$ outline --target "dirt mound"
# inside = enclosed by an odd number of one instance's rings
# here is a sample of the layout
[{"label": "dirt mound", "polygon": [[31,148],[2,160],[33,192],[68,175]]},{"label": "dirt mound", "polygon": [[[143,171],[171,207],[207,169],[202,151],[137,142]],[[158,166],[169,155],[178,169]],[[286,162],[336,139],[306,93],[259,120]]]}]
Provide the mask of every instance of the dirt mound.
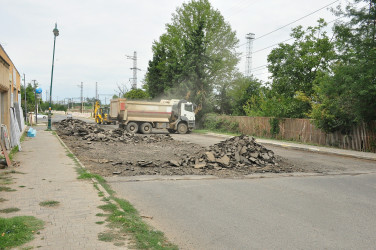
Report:
[{"label": "dirt mound", "polygon": [[173,140],[169,134],[163,135],[154,135],[156,134],[148,135],[143,135],[128,133],[124,130],[120,129],[106,130],[102,128],[95,124],[89,124],[84,121],[75,119],[65,119],[58,123],[57,128],[59,135],[72,136],[80,137],[84,140],[87,140],[88,145],[92,141],[115,142],[117,141],[125,143],[137,143],[144,142],[148,143],[155,142],[168,141]]},{"label": "dirt mound", "polygon": [[244,136],[245,135],[235,137],[214,145],[210,147],[208,151],[194,156],[187,156],[180,161],[170,161],[166,163],[172,166],[179,166],[190,167],[198,169],[210,169],[233,168],[247,168],[251,167],[272,169],[278,167],[278,164],[273,151],[267,149],[263,146],[256,143],[254,137]]}]

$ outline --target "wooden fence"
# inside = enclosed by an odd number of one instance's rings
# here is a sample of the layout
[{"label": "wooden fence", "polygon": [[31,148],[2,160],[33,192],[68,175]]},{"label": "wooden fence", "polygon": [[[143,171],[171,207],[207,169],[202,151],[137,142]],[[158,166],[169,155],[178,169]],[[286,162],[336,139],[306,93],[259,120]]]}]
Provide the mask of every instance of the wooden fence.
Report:
[{"label": "wooden fence", "polygon": [[369,124],[360,124],[352,129],[351,133],[345,135],[339,132],[327,133],[315,127],[315,126],[310,119],[299,119],[287,118],[279,120],[279,132],[275,134],[272,134],[270,120],[273,118],[265,117],[230,116],[220,116],[229,121],[235,121],[239,123],[239,129],[241,133],[260,137],[273,138],[298,141],[305,143],[309,143],[326,146],[331,146],[339,148],[346,149],[369,152],[376,152],[376,121]]}]

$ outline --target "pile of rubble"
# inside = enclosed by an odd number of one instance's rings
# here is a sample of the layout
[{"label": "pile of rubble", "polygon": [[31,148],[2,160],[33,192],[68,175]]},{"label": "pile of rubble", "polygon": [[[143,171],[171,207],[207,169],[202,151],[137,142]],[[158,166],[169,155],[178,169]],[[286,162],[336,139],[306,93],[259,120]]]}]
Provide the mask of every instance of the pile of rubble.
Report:
[{"label": "pile of rubble", "polygon": [[57,126],[57,130],[60,135],[81,137],[83,140],[87,140],[89,144],[93,141],[114,142],[118,141],[125,143],[138,143],[143,142],[150,143],[155,142],[168,141],[173,140],[169,134],[163,135],[159,135],[153,134],[149,136],[130,133],[128,133],[124,130],[120,129],[106,130],[102,128],[95,124],[89,124],[84,121],[75,119],[65,119],[60,122]]},{"label": "pile of rubble", "polygon": [[254,138],[252,137],[242,135],[235,137],[214,145],[209,148],[209,151],[193,156],[188,156],[188,155],[179,161],[170,161],[165,163],[164,166],[179,167],[191,167],[197,169],[215,169],[230,168],[234,169],[254,167],[257,168],[262,168],[275,169],[279,171],[278,163],[273,151],[267,149],[263,146],[256,143]]}]

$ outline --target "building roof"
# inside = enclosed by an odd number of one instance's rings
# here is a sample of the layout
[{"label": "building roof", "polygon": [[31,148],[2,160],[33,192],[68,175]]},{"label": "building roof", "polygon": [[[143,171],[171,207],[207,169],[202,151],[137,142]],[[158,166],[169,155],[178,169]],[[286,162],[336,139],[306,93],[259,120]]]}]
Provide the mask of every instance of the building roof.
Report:
[{"label": "building roof", "polygon": [[19,75],[20,75],[20,74],[15,65],[5,50],[1,44],[0,43],[0,47],[4,52],[12,64],[12,65],[15,69]]}]

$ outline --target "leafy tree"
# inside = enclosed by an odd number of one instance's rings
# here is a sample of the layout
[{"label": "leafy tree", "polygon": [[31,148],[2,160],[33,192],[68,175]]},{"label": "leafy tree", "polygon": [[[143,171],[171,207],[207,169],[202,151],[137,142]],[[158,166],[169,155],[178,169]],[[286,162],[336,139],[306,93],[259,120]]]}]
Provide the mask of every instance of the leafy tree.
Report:
[{"label": "leafy tree", "polygon": [[[35,110],[35,89],[39,86],[36,83],[34,87],[31,83],[28,83],[26,87],[26,95],[27,111],[30,112],[34,112]],[[25,89],[23,85],[21,85],[21,106],[25,112],[25,100],[24,102],[25,94]]]},{"label": "leafy tree", "polygon": [[124,94],[124,97],[128,99],[132,99],[143,100],[149,99],[149,96],[147,92],[142,90],[143,89],[133,89]]},{"label": "leafy tree", "polygon": [[348,132],[354,124],[362,121],[368,122],[376,119],[376,34],[376,2],[373,0],[369,1],[355,0],[355,4],[366,2],[365,6],[360,8],[352,4],[348,4],[344,10],[339,6],[334,12],[339,16],[346,17],[349,21],[337,23],[334,29],[336,37],[336,48],[339,53],[338,60],[333,66],[333,74],[324,74],[317,89],[317,98],[312,113],[312,117],[316,119],[316,124],[321,128],[329,132],[337,130]]},{"label": "leafy tree", "polygon": [[146,77],[146,88],[151,97],[157,97],[163,95],[168,95],[177,98],[186,98],[196,103],[204,112],[208,112],[213,106],[213,90],[223,77],[228,77],[233,71],[239,59],[239,57],[235,50],[238,40],[235,33],[224,19],[218,10],[213,9],[208,0],[193,0],[178,7],[172,18],[172,22],[166,25],[166,33],[161,36],[153,45],[153,60],[149,62],[148,71]]},{"label": "leafy tree", "polygon": [[276,99],[281,101],[280,105],[285,106],[272,116],[301,118],[299,117],[307,117],[311,109],[311,102],[306,102],[307,98],[311,98],[314,93],[313,88],[318,77],[323,72],[329,72],[331,63],[335,58],[335,52],[333,43],[322,29],[327,25],[323,19],[319,19],[317,27],[308,27],[305,32],[301,25],[292,30],[291,36],[295,41],[291,44],[281,44],[276,48],[272,50],[268,57],[268,68],[272,75],[272,79],[271,87]]},{"label": "leafy tree", "polygon": [[[233,80],[229,84],[233,87],[229,91],[229,95],[231,98],[231,106],[233,115],[246,115],[246,110],[245,112],[244,107],[248,102],[248,110],[252,109],[254,110],[258,109],[259,105],[259,101],[261,93],[260,94],[261,88],[261,82],[254,78],[244,77],[241,73],[237,73]],[[226,88],[229,86],[223,86]]]}]

